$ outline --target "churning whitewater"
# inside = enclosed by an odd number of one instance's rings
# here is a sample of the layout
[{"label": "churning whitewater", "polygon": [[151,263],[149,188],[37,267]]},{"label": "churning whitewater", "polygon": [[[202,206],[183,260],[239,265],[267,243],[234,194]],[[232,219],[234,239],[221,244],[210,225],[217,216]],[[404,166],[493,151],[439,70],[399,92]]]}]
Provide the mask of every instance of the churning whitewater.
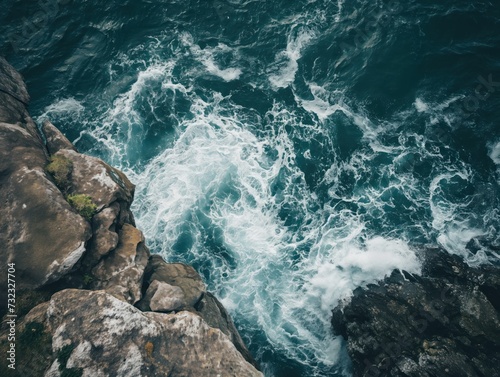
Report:
[{"label": "churning whitewater", "polygon": [[[95,155],[124,171],[137,186],[133,211],[152,251],[170,260],[192,263],[233,316],[239,330],[268,377],[349,376],[349,361],[342,339],[331,333],[331,310],[357,288],[378,281],[396,269],[420,274],[419,249],[438,244],[450,253],[462,256],[469,264],[499,263],[500,133],[494,119],[483,114],[497,103],[494,96],[472,112],[467,104],[479,75],[489,75],[490,66],[478,71],[466,58],[453,73],[450,67],[457,54],[468,56],[479,47],[460,33],[462,13],[471,11],[488,24],[488,4],[473,10],[465,0],[423,6],[421,2],[305,1],[189,1],[153,5],[125,2],[120,6],[87,1],[70,9],[62,7],[59,21],[49,26],[51,38],[43,39],[30,50],[38,53],[38,63],[24,73],[34,92],[48,86],[50,94],[32,105],[40,123],[46,117],[63,130],[81,151]],[[445,49],[437,26],[446,22],[458,45]],[[61,53],[61,63],[54,63],[48,56],[69,40],[75,47]],[[482,47],[498,44],[485,34]]]}]

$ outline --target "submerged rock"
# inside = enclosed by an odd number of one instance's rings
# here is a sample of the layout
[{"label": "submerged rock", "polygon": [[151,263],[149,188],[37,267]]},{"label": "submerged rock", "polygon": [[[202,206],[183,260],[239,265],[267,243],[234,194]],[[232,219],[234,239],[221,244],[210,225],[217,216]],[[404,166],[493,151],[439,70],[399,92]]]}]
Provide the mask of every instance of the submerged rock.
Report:
[{"label": "submerged rock", "polygon": [[347,341],[349,353],[352,359],[354,376],[410,376],[419,377],[448,376],[459,377],[500,376],[500,320],[500,278],[497,268],[490,266],[471,268],[462,262],[459,257],[449,255],[441,250],[430,250],[425,253],[423,273],[421,277],[395,271],[380,283],[356,289],[351,300],[333,310],[332,324],[335,332],[343,336]]}]

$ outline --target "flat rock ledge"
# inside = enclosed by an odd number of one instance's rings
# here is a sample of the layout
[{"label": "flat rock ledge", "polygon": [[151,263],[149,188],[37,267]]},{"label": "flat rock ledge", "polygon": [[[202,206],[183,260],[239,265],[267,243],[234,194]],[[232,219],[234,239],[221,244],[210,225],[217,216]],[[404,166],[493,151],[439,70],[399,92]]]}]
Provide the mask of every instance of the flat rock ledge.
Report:
[{"label": "flat rock ledge", "polygon": [[459,257],[450,255],[445,251],[438,249],[423,251],[423,276],[413,276],[409,273],[397,271],[379,283],[355,290],[352,298],[339,306],[333,311],[332,324],[335,333],[346,338],[348,351],[351,358],[354,377],[380,377],[384,376],[399,377],[500,377],[500,277],[498,267],[488,266],[472,268],[463,263]]},{"label": "flat rock ledge", "polygon": [[[224,377],[262,376],[255,361],[245,346],[229,315],[217,298],[208,292],[200,276],[190,265],[166,263],[160,256],[150,254],[142,232],[136,228],[131,208],[135,187],[123,173],[99,159],[81,154],[53,124],[47,121],[41,127],[42,137],[27,110],[29,95],[22,78],[4,59],[0,58],[0,200],[2,214],[0,218],[0,285],[7,287],[7,266],[15,262],[16,274],[17,353],[15,370],[8,369],[5,362],[0,365],[0,376],[91,377],[154,376],[187,377],[219,376]],[[5,356],[9,348],[7,340],[8,326],[6,290],[1,290],[0,314],[3,318],[0,334],[0,353]]]}]

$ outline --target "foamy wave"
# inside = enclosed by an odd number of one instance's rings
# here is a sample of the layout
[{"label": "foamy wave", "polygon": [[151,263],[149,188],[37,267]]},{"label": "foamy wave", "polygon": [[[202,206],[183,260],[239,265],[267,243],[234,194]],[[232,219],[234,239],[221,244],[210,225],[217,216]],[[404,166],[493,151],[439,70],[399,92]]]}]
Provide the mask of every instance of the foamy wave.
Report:
[{"label": "foamy wave", "polygon": [[303,50],[315,36],[315,34],[312,30],[304,29],[295,30],[293,28],[288,38],[286,50],[280,53],[276,56],[276,60],[272,68],[272,72],[269,76],[269,80],[272,86],[277,89],[280,88],[284,88],[290,85],[295,80],[295,76],[298,69],[298,61],[300,58]]},{"label": "foamy wave", "polygon": [[230,67],[221,69],[215,61],[218,55],[225,55],[225,56],[234,54],[234,51],[228,46],[222,43],[220,43],[214,48],[207,47],[202,49],[197,45],[195,44],[191,35],[187,33],[182,35],[181,40],[189,47],[191,52],[197,61],[203,65],[209,73],[222,79],[227,82],[237,80],[242,73],[242,69],[235,67]]}]

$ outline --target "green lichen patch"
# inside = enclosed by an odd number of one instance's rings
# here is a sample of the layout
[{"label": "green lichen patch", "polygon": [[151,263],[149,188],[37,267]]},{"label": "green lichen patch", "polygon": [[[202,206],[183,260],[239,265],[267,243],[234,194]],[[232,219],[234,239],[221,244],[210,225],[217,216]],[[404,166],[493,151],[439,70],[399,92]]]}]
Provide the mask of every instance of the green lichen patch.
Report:
[{"label": "green lichen patch", "polygon": [[70,189],[71,183],[71,179],[70,179],[73,168],[72,162],[67,158],[61,155],[55,155],[51,157],[50,162],[46,168],[47,172],[51,174],[54,179],[56,184],[61,191],[66,192]]},{"label": "green lichen patch", "polygon": [[89,221],[90,221],[97,210],[97,206],[92,200],[90,196],[82,194],[76,194],[72,195],[68,195],[67,199],[70,205],[82,216]]}]

